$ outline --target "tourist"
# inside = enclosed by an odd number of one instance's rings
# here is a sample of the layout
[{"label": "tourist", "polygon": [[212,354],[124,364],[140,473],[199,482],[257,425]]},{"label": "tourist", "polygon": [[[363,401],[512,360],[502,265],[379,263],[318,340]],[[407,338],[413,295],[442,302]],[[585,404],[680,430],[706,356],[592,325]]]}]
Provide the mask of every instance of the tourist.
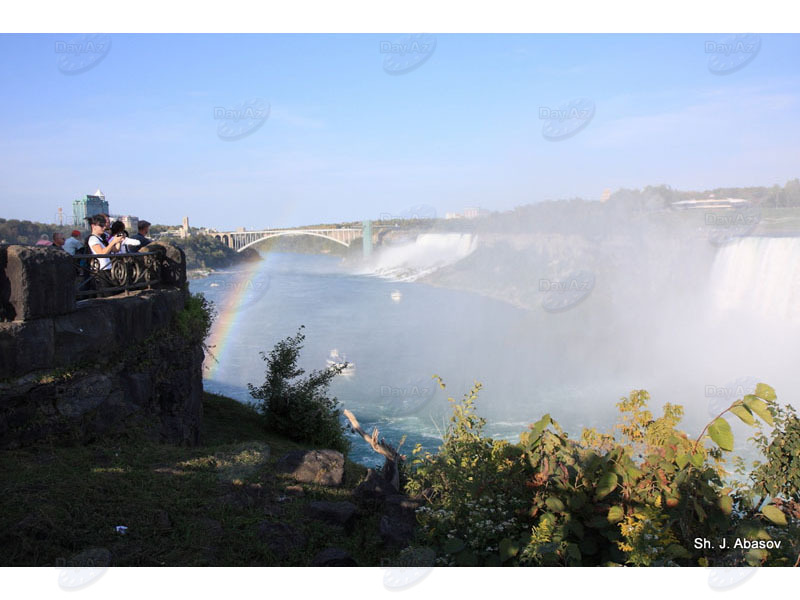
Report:
[{"label": "tourist", "polygon": [[59,232],[55,232],[52,234],[53,238],[53,246],[63,250],[64,249],[65,239],[63,234]]},{"label": "tourist", "polygon": [[71,255],[75,255],[77,250],[83,247],[83,243],[81,239],[81,232],[78,230],[73,230],[71,233],[71,237],[65,241],[63,249]]},{"label": "tourist", "polygon": [[128,233],[124,228],[124,223],[120,221],[116,221],[111,226],[111,235],[116,236],[120,235],[124,238],[119,250],[120,255],[121,254],[137,252],[140,240],[129,237]]},{"label": "tourist", "polygon": [[[86,244],[94,255],[108,255],[117,252],[124,238],[121,234],[108,240],[108,244],[104,239],[104,231],[108,223],[108,218],[104,215],[99,214],[86,218],[91,228],[91,234],[87,237]],[[99,288],[113,287],[115,285],[110,276],[111,266],[111,259],[107,258],[97,258],[98,264],[98,270],[96,278],[97,284]],[[100,296],[110,295],[101,293]]]},{"label": "tourist", "polygon": [[109,215],[103,213],[99,213],[95,216],[101,217],[104,219],[103,228],[103,232],[101,236],[104,242],[108,242],[111,223]]},{"label": "tourist", "polygon": [[139,251],[140,248],[145,246],[153,241],[148,238],[149,232],[151,225],[148,221],[144,220],[139,221],[138,228],[138,232],[130,238],[137,240],[141,243],[141,247],[136,249],[132,251]]},{"label": "tourist", "polygon": [[40,239],[36,242],[35,246],[51,246],[52,244],[47,234],[41,234]]}]

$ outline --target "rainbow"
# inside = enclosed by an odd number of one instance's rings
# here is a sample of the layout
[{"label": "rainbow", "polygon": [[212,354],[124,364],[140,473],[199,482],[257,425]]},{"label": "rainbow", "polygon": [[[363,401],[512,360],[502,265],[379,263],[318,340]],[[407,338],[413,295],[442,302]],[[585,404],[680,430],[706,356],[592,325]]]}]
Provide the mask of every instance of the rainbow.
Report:
[{"label": "rainbow", "polygon": [[229,342],[234,336],[238,319],[246,299],[251,300],[254,296],[265,293],[269,282],[267,277],[261,276],[261,272],[267,269],[267,260],[261,260],[246,264],[243,270],[234,273],[230,280],[222,284],[223,288],[228,291],[217,304],[217,315],[207,342],[210,352],[206,357],[204,363],[204,378],[211,379],[217,374]]}]

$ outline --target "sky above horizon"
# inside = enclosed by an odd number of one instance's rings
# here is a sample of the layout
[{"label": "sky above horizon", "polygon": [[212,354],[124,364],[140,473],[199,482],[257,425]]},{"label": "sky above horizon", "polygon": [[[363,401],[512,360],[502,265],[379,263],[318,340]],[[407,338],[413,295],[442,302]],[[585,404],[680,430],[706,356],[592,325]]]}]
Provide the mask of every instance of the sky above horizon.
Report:
[{"label": "sky above horizon", "polygon": [[131,214],[156,223],[178,224],[187,215],[192,225],[221,229],[281,227],[401,216],[416,212],[441,215],[473,206],[499,211],[538,201],[571,197],[600,198],[604,190],[664,184],[684,190],[781,184],[800,175],[800,35],[417,35],[121,35],[99,36],[0,34],[0,128],[1,217],[53,222],[60,206],[71,224],[72,201],[101,187],[114,214]]}]

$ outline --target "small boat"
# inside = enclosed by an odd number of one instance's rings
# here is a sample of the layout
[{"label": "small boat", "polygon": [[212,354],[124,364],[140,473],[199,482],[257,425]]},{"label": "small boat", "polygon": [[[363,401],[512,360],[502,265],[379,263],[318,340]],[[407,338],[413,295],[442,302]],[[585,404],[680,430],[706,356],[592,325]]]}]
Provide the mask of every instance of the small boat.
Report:
[{"label": "small boat", "polygon": [[338,349],[335,348],[330,351],[328,359],[326,361],[328,368],[339,367],[345,366],[344,370],[340,371],[342,376],[349,377],[355,374],[355,364],[351,362],[348,362],[345,355],[339,353]]},{"label": "small boat", "polygon": [[393,290],[390,295],[392,300],[395,302],[400,302],[402,298],[402,293],[397,290]]},{"label": "small boat", "polygon": [[219,287],[219,283],[213,282],[215,283],[211,283],[209,287]]}]

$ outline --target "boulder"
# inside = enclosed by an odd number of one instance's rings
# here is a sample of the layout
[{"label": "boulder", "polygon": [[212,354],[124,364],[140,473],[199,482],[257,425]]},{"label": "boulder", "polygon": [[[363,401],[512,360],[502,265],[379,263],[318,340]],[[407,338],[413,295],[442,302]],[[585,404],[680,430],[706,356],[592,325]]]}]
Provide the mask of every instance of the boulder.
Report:
[{"label": "boulder", "polygon": [[314,483],[329,486],[341,486],[344,475],[344,456],[338,451],[328,449],[326,450],[301,450],[290,452],[280,458],[275,467],[276,472],[287,474],[296,480],[303,483]]},{"label": "boulder", "polygon": [[311,567],[332,567],[339,566],[358,567],[357,562],[350,556],[348,552],[340,548],[327,548],[316,555],[311,562]]}]

